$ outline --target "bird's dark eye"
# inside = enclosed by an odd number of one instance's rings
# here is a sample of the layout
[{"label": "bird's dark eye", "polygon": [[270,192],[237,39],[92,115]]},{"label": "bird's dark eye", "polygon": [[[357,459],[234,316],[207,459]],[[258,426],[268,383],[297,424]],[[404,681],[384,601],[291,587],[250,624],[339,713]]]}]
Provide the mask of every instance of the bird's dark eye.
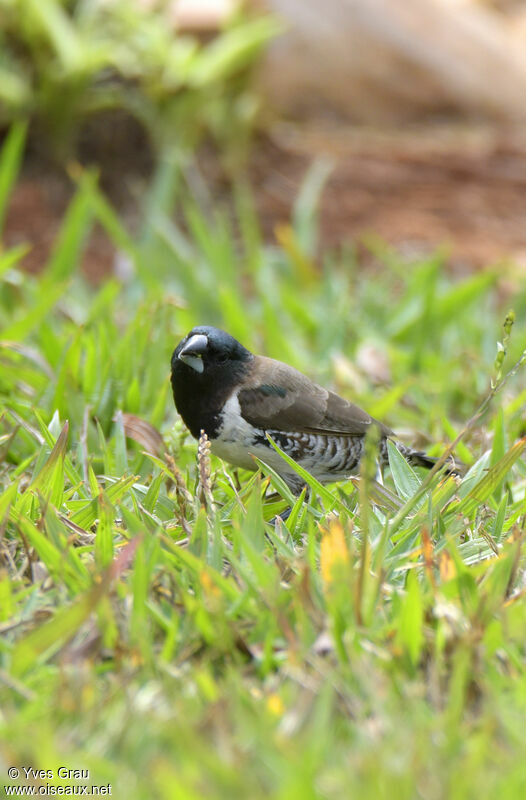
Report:
[{"label": "bird's dark eye", "polygon": [[223,355],[219,355],[216,360],[217,360],[218,363],[223,364],[227,362],[228,358],[226,354],[221,354]]}]

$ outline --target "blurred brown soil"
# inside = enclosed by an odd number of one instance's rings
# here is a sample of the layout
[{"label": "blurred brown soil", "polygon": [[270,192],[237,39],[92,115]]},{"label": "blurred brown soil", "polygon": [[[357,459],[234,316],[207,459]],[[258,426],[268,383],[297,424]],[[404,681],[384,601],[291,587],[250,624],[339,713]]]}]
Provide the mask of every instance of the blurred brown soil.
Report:
[{"label": "blurred brown soil", "polygon": [[[359,129],[336,124],[332,127],[279,125],[253,143],[248,170],[266,240],[273,241],[276,224],[289,221],[291,208],[307,170],[317,156],[329,157],[333,168],[323,193],[320,206],[322,246],[358,242],[374,234],[407,255],[421,255],[446,244],[453,269],[476,269],[508,257],[526,265],[526,141],[521,130],[504,130],[485,127],[469,128],[426,127],[387,132]],[[28,270],[38,271],[47,260],[73,189],[65,171],[34,152],[29,154],[21,176],[13,194],[6,222],[5,243],[9,246],[27,241],[32,248],[24,263]],[[99,147],[84,157],[101,162],[102,185],[130,228],[137,223],[139,199],[152,164],[137,136],[129,138],[129,150],[118,147],[118,157],[112,148]],[[96,229],[88,242],[83,263],[84,272],[95,282],[111,272],[116,252],[102,231]],[[200,168],[211,186],[212,195],[221,201],[227,198],[227,181],[209,147],[200,157]]]},{"label": "blurred brown soil", "polygon": [[508,257],[526,265],[526,141],[519,131],[505,131],[492,129],[422,128],[397,133],[346,129],[311,129],[307,131],[284,126],[256,154],[252,166],[261,214],[269,235],[274,223],[287,215],[307,167],[314,157],[323,154],[332,160],[333,168],[325,188],[321,204],[321,231],[323,244],[332,246],[377,236],[407,255],[426,254],[445,244],[449,253],[449,263],[455,268],[473,269]]}]

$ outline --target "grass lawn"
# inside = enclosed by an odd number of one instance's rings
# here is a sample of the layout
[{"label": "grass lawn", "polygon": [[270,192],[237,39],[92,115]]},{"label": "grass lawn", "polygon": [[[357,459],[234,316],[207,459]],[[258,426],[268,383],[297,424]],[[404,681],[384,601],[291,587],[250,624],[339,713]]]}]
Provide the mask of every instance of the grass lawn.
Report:
[{"label": "grass lawn", "polygon": [[[374,265],[363,272],[352,249],[317,254],[317,201],[322,170],[314,166],[298,198],[291,223],[279,228],[275,247],[263,243],[246,186],[234,189],[235,220],[193,193],[184,164],[174,164],[145,196],[142,231],[130,237],[89,172],[77,174],[78,188],[45,271],[33,278],[17,269],[25,248],[0,251],[0,789],[6,786],[109,786],[116,798],[276,798],[290,800],[358,798],[521,798],[526,796],[526,615],[524,571],[526,376],[519,363],[526,346],[526,285],[518,267],[506,263],[463,278],[448,275],[442,254],[413,263],[371,240]],[[238,473],[198,449],[174,411],[168,378],[170,354],[181,337],[196,323],[222,326],[253,350],[285,360],[363,407],[434,456],[465,431],[454,452],[470,468],[462,481],[414,471],[393,451],[383,487],[376,482],[369,457],[358,480],[313,489],[310,500],[294,499],[270,469]],[[120,250],[121,274],[93,289],[81,279],[77,265],[92,224],[100,223]],[[0,224],[5,212],[23,148],[23,128],[14,127],[0,157]],[[89,777],[60,778],[58,767],[89,771]],[[294,507],[286,523],[268,524],[290,502]],[[22,769],[50,770],[35,782]],[[9,780],[8,767],[20,768],[20,777]],[[169,213],[175,202],[180,226]]]}]

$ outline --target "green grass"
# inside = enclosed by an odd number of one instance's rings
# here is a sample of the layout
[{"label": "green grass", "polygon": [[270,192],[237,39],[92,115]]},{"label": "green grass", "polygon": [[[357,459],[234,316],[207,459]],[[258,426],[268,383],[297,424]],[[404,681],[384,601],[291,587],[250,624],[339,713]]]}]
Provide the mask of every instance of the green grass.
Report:
[{"label": "green grass", "polygon": [[[130,237],[88,173],[83,173],[48,265],[40,277],[26,276],[17,267],[23,251],[0,251],[0,692],[1,784],[26,785],[6,778],[9,765],[56,771],[59,766],[90,770],[89,784],[112,784],[114,797],[137,798],[414,798],[523,797],[526,790],[524,540],[526,468],[523,458],[525,375],[520,369],[502,386],[498,382],[521,357],[526,345],[526,290],[510,264],[453,280],[439,256],[412,264],[372,241],[377,266],[363,272],[351,250],[317,257],[316,206],[325,167],[318,164],[306,180],[291,223],[278,231],[279,246],[264,245],[246,186],[234,189],[236,218],[194,196],[185,163],[175,163],[166,187],[155,185],[145,198],[141,233]],[[200,457],[172,407],[168,378],[170,354],[181,336],[196,323],[220,324],[252,348],[294,364],[440,455],[471,418],[494,384],[499,387],[488,410],[465,434],[455,451],[470,467],[462,482],[414,472],[393,450],[384,488],[375,483],[368,458],[359,481],[313,489],[311,501],[295,500],[264,464],[261,473],[236,473],[202,450]],[[127,279],[110,278],[96,290],[86,285],[77,271],[84,241],[95,221],[105,228],[128,264]],[[6,207],[23,145],[23,128],[14,128],[0,160],[0,220]],[[378,383],[358,358],[367,344],[389,369],[389,382]],[[499,299],[513,281],[516,323],[502,330],[510,299]],[[276,527],[267,523],[291,498],[295,506],[287,522]],[[277,500],[266,495],[268,480],[283,496]],[[153,426],[140,438],[137,417]],[[179,228],[169,213],[174,202],[178,208]]]},{"label": "green grass", "polygon": [[246,12],[240,6],[210,41],[177,29],[172,8],[165,3],[144,4],[121,0],[103,3],[86,0],[2,0],[0,8],[0,125],[4,128],[23,117],[31,119],[33,136],[40,150],[50,151],[59,161],[76,151],[78,135],[86,121],[115,110],[133,117],[144,132],[156,159],[174,150],[191,149],[204,132],[220,141],[230,158],[245,148],[259,100],[246,79],[264,47],[283,28],[272,16]]}]

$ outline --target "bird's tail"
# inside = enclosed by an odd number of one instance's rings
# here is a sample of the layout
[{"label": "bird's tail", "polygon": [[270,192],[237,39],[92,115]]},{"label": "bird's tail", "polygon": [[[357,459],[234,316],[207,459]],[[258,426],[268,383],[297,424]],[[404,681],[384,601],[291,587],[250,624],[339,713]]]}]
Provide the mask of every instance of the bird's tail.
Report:
[{"label": "bird's tail", "polygon": [[[414,450],[396,441],[397,448],[406,459],[410,465],[430,469],[436,464],[439,459],[429,456],[423,452]],[[446,475],[462,476],[465,472],[465,466],[460,462],[455,461],[454,457],[450,457],[444,465],[444,471]]]}]

